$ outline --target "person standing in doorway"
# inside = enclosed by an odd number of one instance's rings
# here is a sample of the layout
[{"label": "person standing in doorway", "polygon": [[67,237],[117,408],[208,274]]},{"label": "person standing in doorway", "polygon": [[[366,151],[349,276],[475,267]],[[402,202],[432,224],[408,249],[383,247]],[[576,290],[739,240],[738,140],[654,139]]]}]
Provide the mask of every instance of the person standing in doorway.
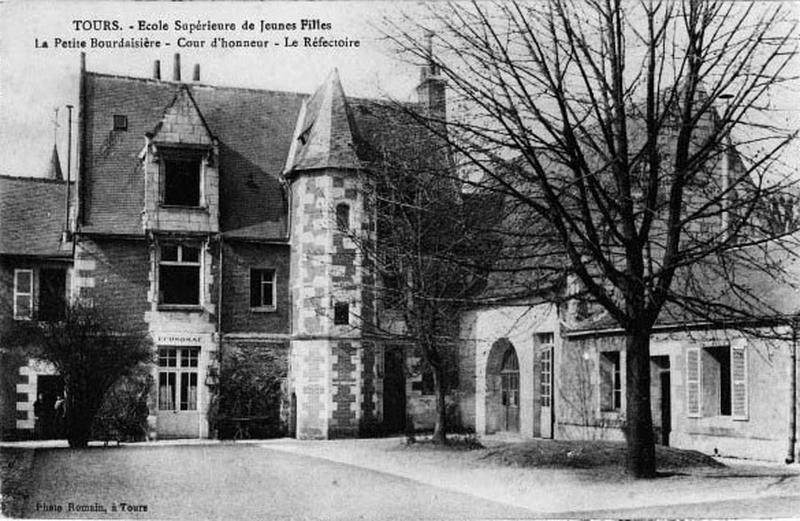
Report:
[{"label": "person standing in doorway", "polygon": [[47,425],[46,427],[48,412],[46,409],[45,398],[43,393],[39,393],[36,401],[34,402],[33,407],[35,421],[34,430],[34,435],[35,439],[44,439],[47,429]]},{"label": "person standing in doorway", "polygon": [[53,430],[56,437],[60,438],[64,436],[66,409],[65,399],[63,395],[59,395],[54,404],[54,428]]}]

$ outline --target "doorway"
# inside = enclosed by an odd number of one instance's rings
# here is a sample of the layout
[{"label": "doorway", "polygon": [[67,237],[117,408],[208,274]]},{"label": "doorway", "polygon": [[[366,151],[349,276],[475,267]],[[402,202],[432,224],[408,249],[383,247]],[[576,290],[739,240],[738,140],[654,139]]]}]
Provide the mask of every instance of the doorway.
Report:
[{"label": "doorway", "polygon": [[40,424],[36,426],[35,432],[40,439],[55,439],[63,437],[63,418],[57,418],[55,412],[55,405],[56,399],[64,394],[64,382],[62,377],[58,375],[41,375],[40,373],[37,377],[36,389],[37,387],[37,401],[42,396],[41,414],[38,420]]},{"label": "doorway", "polygon": [[404,432],[406,425],[406,385],[404,351],[402,347],[386,347],[384,356],[383,403],[383,426],[386,433],[399,433]]},{"label": "doorway", "polygon": [[159,349],[158,368],[158,410],[157,414],[158,436],[166,438],[196,438],[200,436],[200,413],[198,409],[199,353],[200,347],[183,347],[179,348],[163,347]]}]

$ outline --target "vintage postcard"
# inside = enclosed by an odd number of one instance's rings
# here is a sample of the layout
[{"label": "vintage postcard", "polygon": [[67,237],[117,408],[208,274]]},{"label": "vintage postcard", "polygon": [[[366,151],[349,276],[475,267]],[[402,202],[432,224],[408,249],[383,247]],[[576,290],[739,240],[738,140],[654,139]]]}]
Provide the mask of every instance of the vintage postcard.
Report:
[{"label": "vintage postcard", "polygon": [[0,471],[3,515],[12,518],[157,519],[442,519],[795,517],[800,510],[797,329],[800,324],[800,249],[798,4],[791,2],[585,2],[539,0],[527,2],[0,2],[0,302]]}]

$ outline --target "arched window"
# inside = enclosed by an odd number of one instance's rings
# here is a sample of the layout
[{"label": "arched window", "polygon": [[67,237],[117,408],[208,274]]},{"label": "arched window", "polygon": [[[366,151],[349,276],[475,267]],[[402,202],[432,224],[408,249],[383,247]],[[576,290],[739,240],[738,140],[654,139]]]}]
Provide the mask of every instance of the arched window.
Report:
[{"label": "arched window", "polygon": [[341,203],[336,206],[336,223],[338,228],[342,231],[350,229],[350,208],[348,204]]},{"label": "arched window", "polygon": [[501,372],[519,372],[519,363],[514,348],[509,348],[504,355],[503,361],[501,367]]}]

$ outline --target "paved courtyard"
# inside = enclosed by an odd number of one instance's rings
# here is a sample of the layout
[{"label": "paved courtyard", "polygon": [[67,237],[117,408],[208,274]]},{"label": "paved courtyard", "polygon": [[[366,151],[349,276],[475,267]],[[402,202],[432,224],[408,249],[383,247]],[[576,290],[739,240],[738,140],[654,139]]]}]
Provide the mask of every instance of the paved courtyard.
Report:
[{"label": "paved courtyard", "polygon": [[23,511],[26,517],[47,518],[70,517],[87,518],[278,519],[466,519],[526,518],[532,516],[528,510],[434,487],[392,475],[307,456],[280,452],[254,444],[217,444],[209,445],[103,448],[91,448],[84,450],[54,449],[36,450],[30,494]]},{"label": "paved courtyard", "polygon": [[654,480],[633,480],[612,473],[594,474],[577,470],[496,466],[484,460],[482,451],[436,451],[403,448],[399,439],[303,441],[285,439],[231,444],[210,441],[170,442],[77,450],[39,444],[32,461],[27,500],[16,505],[21,516],[38,518],[215,519],[481,519],[685,517],[719,518],[740,517],[796,517],[800,509],[800,467],[728,460],[728,469],[692,469]]}]

